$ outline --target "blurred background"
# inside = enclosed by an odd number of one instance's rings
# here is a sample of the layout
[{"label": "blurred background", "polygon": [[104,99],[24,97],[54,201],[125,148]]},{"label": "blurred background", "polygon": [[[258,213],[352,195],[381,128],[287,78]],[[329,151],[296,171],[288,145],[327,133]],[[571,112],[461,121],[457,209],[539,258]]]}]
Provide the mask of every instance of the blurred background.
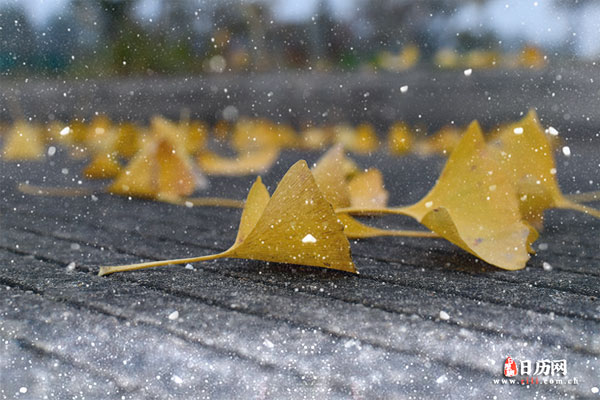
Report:
[{"label": "blurred background", "polygon": [[421,1],[381,0],[0,0],[0,119],[13,121],[18,115],[39,119],[68,119],[104,113],[115,119],[147,120],[150,113],[161,113],[175,119],[183,112],[210,122],[245,115],[264,117],[300,125],[366,121],[385,126],[399,119],[436,128],[454,122],[463,124],[476,117],[489,125],[520,117],[532,106],[555,125],[588,130],[597,125],[590,121],[598,104],[597,60],[600,56],[600,3],[596,1],[425,0]]},{"label": "blurred background", "polygon": [[238,73],[287,69],[315,69],[320,71],[378,69],[399,71],[417,67],[430,68],[456,68],[466,66],[473,68],[521,67],[541,68],[547,63],[562,63],[596,59],[600,54],[600,42],[595,40],[600,30],[600,3],[593,1],[566,1],[552,0],[530,1],[480,0],[469,1],[441,0],[412,1],[394,0],[17,0],[0,0],[0,71],[3,75],[30,74],[86,77],[139,74]]}]

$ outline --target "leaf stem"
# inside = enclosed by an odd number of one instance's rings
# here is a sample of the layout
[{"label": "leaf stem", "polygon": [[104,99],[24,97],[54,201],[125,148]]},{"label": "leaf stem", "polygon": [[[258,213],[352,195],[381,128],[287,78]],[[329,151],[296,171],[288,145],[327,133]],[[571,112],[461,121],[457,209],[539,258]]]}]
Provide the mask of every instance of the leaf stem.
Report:
[{"label": "leaf stem", "polygon": [[125,265],[113,266],[101,266],[98,275],[102,276],[118,272],[130,271],[154,267],[179,264],[213,260],[216,259],[226,257],[229,251],[225,251],[225,252],[204,256],[188,258],[164,260]]},{"label": "leaf stem", "polygon": [[178,200],[182,204],[190,203],[194,206],[209,206],[218,207],[239,208],[243,208],[245,203],[244,201],[240,200],[226,198],[212,197],[198,197],[196,198],[185,198]]},{"label": "leaf stem", "polygon": [[600,210],[580,204],[570,201],[566,199],[562,199],[564,200],[560,202],[556,205],[560,208],[573,210],[585,213],[600,219]]},{"label": "leaf stem", "polygon": [[97,190],[90,188],[70,188],[48,187],[39,186],[22,183],[18,185],[18,190],[26,194],[32,195],[53,196],[59,197],[66,196],[84,196],[93,194],[97,192]]},{"label": "leaf stem", "polygon": [[586,192],[582,193],[570,194],[565,195],[565,198],[571,201],[582,202],[589,202],[600,201],[600,191],[594,191],[592,192]]}]

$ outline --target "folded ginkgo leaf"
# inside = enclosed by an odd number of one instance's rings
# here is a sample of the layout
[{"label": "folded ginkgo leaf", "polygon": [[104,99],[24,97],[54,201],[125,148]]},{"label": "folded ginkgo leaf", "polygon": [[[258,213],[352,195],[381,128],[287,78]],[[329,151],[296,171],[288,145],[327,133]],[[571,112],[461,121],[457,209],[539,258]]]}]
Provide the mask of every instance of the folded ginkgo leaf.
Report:
[{"label": "folded ginkgo leaf", "polygon": [[237,237],[232,247],[219,254],[197,257],[100,268],[99,275],[165,265],[195,262],[227,257],[259,260],[328,268],[357,273],[351,258],[350,245],[343,231],[344,227],[338,220],[331,206],[319,190],[306,162],[302,160],[293,165],[282,179],[271,198],[259,177],[250,190],[242,215]]},{"label": "folded ginkgo leaf", "polygon": [[540,124],[535,111],[531,110],[522,120],[506,127],[489,146],[490,150],[498,161],[504,172],[516,186],[522,218],[538,229],[542,228],[544,210],[551,208],[560,208],[577,210],[600,218],[600,211],[577,203],[573,200],[565,198],[560,189],[556,177],[557,171],[550,144]]},{"label": "folded ginkgo leaf", "polygon": [[137,197],[157,199],[177,199],[181,197],[190,195],[197,188],[203,184],[203,178],[195,169],[193,163],[180,143],[165,135],[157,135],[145,145],[116,178],[108,190],[112,193]]},{"label": "folded ginkgo leaf", "polygon": [[356,172],[357,168],[353,161],[346,157],[343,146],[340,143],[331,148],[320,158],[312,169],[313,176],[320,190],[328,201],[332,204],[334,208],[347,207],[351,205],[350,193],[347,185],[348,177]]},{"label": "folded ginkgo leaf", "polygon": [[387,206],[389,194],[384,187],[383,177],[380,171],[375,168],[371,168],[366,171],[358,173],[349,181],[348,188],[351,205],[353,207],[383,207]]},{"label": "folded ginkgo leaf", "polygon": [[278,158],[280,152],[278,148],[272,147],[267,147],[260,150],[256,150],[244,153],[237,157],[233,158],[226,158],[210,152],[204,152],[199,155],[197,160],[203,172],[209,175],[236,176],[240,176],[254,174],[260,174],[268,171],[273,164]]},{"label": "folded ginkgo leaf", "polygon": [[[470,125],[448,160],[436,184],[426,196],[414,205],[405,207],[381,209],[378,211],[384,213],[407,215],[412,217],[442,237],[492,265],[511,270],[523,268],[528,260],[531,241],[537,237],[530,226],[521,220],[515,190],[511,182],[503,173],[497,162],[487,154],[484,139],[478,124],[475,122]],[[338,211],[374,213],[378,209],[357,209],[338,210]]]}]

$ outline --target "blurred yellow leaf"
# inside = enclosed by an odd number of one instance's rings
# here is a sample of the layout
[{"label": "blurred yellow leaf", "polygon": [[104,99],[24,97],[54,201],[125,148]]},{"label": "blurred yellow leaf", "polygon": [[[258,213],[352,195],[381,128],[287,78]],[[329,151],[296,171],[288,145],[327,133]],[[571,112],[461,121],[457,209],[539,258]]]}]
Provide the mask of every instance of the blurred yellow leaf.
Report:
[{"label": "blurred yellow leaf", "polygon": [[240,153],[251,152],[268,148],[289,148],[296,145],[297,139],[294,131],[288,126],[280,125],[264,119],[242,119],[235,124],[231,139],[231,147]]},{"label": "blurred yellow leaf", "polygon": [[310,127],[303,131],[300,135],[299,142],[299,146],[301,149],[312,150],[319,150],[331,144],[332,140],[332,132],[326,128],[320,127]]},{"label": "blurred yellow leaf", "polygon": [[343,232],[343,226],[338,220],[331,206],[322,195],[305,161],[299,161],[290,168],[281,181],[270,199],[259,177],[250,190],[242,216],[237,238],[233,246],[222,253],[199,257],[151,262],[113,267],[100,267],[99,275],[165,265],[187,263],[226,257],[250,259],[331,268],[355,273],[356,269],[352,261],[349,242]]},{"label": "blurred yellow leaf", "polygon": [[380,171],[375,168],[371,168],[366,171],[358,173],[352,177],[348,184],[348,188],[351,206],[354,207],[361,207],[370,208],[387,206],[389,194],[384,187],[383,177]]},{"label": "blurred yellow leaf", "polygon": [[506,126],[493,142],[489,144],[490,150],[498,161],[504,172],[515,185],[522,217],[533,226],[539,229],[543,227],[543,214],[546,209],[553,208],[560,208],[571,209],[587,213],[596,217],[600,217],[600,211],[579,204],[566,198],[560,190],[556,176],[557,169],[550,146],[534,110],[532,110],[520,121]]},{"label": "blurred yellow leaf", "polygon": [[91,162],[84,169],[83,173],[86,178],[93,179],[105,179],[117,177],[121,170],[121,166],[114,153],[107,152],[103,152],[95,155]]},{"label": "blurred yellow leaf", "polygon": [[137,197],[170,200],[190,195],[198,186],[202,178],[194,168],[193,163],[180,143],[176,142],[171,136],[158,135],[147,143],[141,151],[133,158],[108,189],[110,193]]},{"label": "blurred yellow leaf", "polygon": [[388,148],[390,152],[395,155],[401,155],[409,152],[412,148],[414,141],[414,137],[412,132],[407,124],[403,122],[398,122],[391,126],[388,135]]},{"label": "blurred yellow leaf", "polygon": [[358,169],[353,161],[346,157],[343,146],[339,144],[329,149],[318,161],[312,170],[314,178],[320,190],[328,201],[332,204],[334,208],[347,207],[351,205],[350,195],[347,183],[348,176],[354,173]]},{"label": "blurred yellow leaf", "polygon": [[3,157],[7,160],[21,161],[30,160],[36,160],[42,158],[45,154],[45,147],[39,127],[31,123],[23,121],[16,121],[7,135],[2,152]]},{"label": "blurred yellow leaf", "polygon": [[120,157],[127,159],[131,158],[140,150],[141,144],[141,136],[138,127],[130,123],[126,123],[117,127],[117,132],[114,149]]},{"label": "blurred yellow leaf", "polygon": [[451,153],[456,146],[460,142],[462,131],[463,130],[455,126],[448,125],[443,127],[436,133],[418,142],[415,147],[416,152],[423,155],[438,154],[443,154],[445,155]]},{"label": "blurred yellow leaf", "polygon": [[365,154],[377,150],[379,144],[379,140],[373,127],[369,124],[364,123],[354,128],[348,125],[342,124],[334,126],[332,130],[334,137],[334,142],[337,143],[342,144],[345,149],[349,151],[361,154]]}]

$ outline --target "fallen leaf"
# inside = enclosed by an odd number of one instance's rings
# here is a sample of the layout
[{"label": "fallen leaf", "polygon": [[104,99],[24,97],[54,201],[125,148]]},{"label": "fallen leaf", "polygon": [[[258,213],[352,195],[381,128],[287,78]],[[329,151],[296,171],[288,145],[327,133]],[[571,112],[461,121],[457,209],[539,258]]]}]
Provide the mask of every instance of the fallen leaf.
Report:
[{"label": "fallen leaf", "polygon": [[389,194],[384,187],[383,177],[380,171],[375,168],[371,168],[366,171],[359,173],[352,177],[348,184],[348,188],[351,206],[354,207],[371,207],[383,207],[387,206]]},{"label": "fallen leaf", "polygon": [[332,132],[326,128],[320,127],[309,127],[300,134],[299,142],[299,146],[301,149],[312,150],[319,150],[326,147],[332,143]]},{"label": "fallen leaf", "polygon": [[153,139],[146,143],[142,150],[132,159],[126,167],[116,178],[107,191],[115,194],[146,198],[166,200],[174,200],[189,195],[202,185],[202,176],[195,170],[194,165],[181,144],[168,135],[157,134]]},{"label": "fallen leaf", "polygon": [[37,160],[41,158],[45,155],[45,145],[39,127],[33,124],[22,121],[16,121],[6,137],[4,146],[2,150],[2,154],[5,159],[14,161]]},{"label": "fallen leaf", "polygon": [[327,200],[332,204],[334,208],[347,207],[351,205],[350,195],[347,183],[348,177],[356,172],[357,168],[353,161],[346,157],[342,144],[337,144],[330,149],[320,158],[312,169],[313,176],[319,188]]},{"label": "fallen leaf", "polygon": [[490,151],[498,161],[504,172],[515,185],[517,190],[517,196],[522,217],[537,229],[541,229],[543,225],[543,214],[546,209],[553,208],[562,208],[580,211],[600,218],[600,211],[577,203],[565,197],[560,190],[556,176],[557,169],[548,140],[534,110],[531,110],[522,120],[507,126],[497,138],[489,144]]},{"label": "fallen leaf", "polygon": [[402,122],[397,122],[391,126],[388,135],[388,148],[390,152],[395,155],[402,155],[408,153],[412,148],[415,140],[412,132],[410,128],[406,123]]},{"label": "fallen leaf", "polygon": [[103,152],[95,155],[91,162],[85,167],[83,173],[86,178],[91,179],[107,179],[116,177],[121,172],[121,166],[116,157],[115,153],[107,152]]},{"label": "fallen leaf", "polygon": [[422,155],[441,154],[445,155],[451,153],[461,139],[462,130],[455,126],[444,126],[437,132],[435,134],[420,141],[415,146],[415,152]]},{"label": "fallen leaf", "polygon": [[251,152],[268,148],[290,148],[296,145],[298,139],[295,133],[289,126],[277,124],[264,119],[241,119],[234,127],[231,139],[231,147],[240,153]]},{"label": "fallen leaf", "polygon": [[139,128],[133,124],[129,123],[124,123],[117,127],[117,132],[113,150],[121,157],[126,159],[130,159],[140,150],[142,143],[141,133]]},{"label": "fallen leaf", "polygon": [[259,177],[250,190],[242,216],[236,240],[232,247],[222,253],[206,256],[100,268],[99,275],[165,265],[195,262],[227,257],[259,260],[330,268],[357,273],[351,258],[349,242],[343,232],[343,225],[339,222],[331,206],[321,193],[305,161],[299,161],[285,174],[271,198]]},{"label": "fallen leaf", "polygon": [[502,169],[487,153],[484,139],[478,124],[475,122],[470,125],[448,160],[436,184],[426,196],[414,205],[405,207],[381,209],[342,209],[337,211],[348,213],[358,212],[400,214],[412,217],[442,237],[492,265],[511,270],[523,268],[529,258],[530,240],[536,237],[536,233],[532,233],[532,228],[522,221],[518,207],[515,190],[510,180],[502,173]]},{"label": "fallen leaf", "polygon": [[379,145],[379,140],[373,127],[369,124],[364,123],[354,128],[348,125],[338,125],[333,128],[334,142],[342,144],[345,149],[357,153],[364,154],[375,151]]}]

